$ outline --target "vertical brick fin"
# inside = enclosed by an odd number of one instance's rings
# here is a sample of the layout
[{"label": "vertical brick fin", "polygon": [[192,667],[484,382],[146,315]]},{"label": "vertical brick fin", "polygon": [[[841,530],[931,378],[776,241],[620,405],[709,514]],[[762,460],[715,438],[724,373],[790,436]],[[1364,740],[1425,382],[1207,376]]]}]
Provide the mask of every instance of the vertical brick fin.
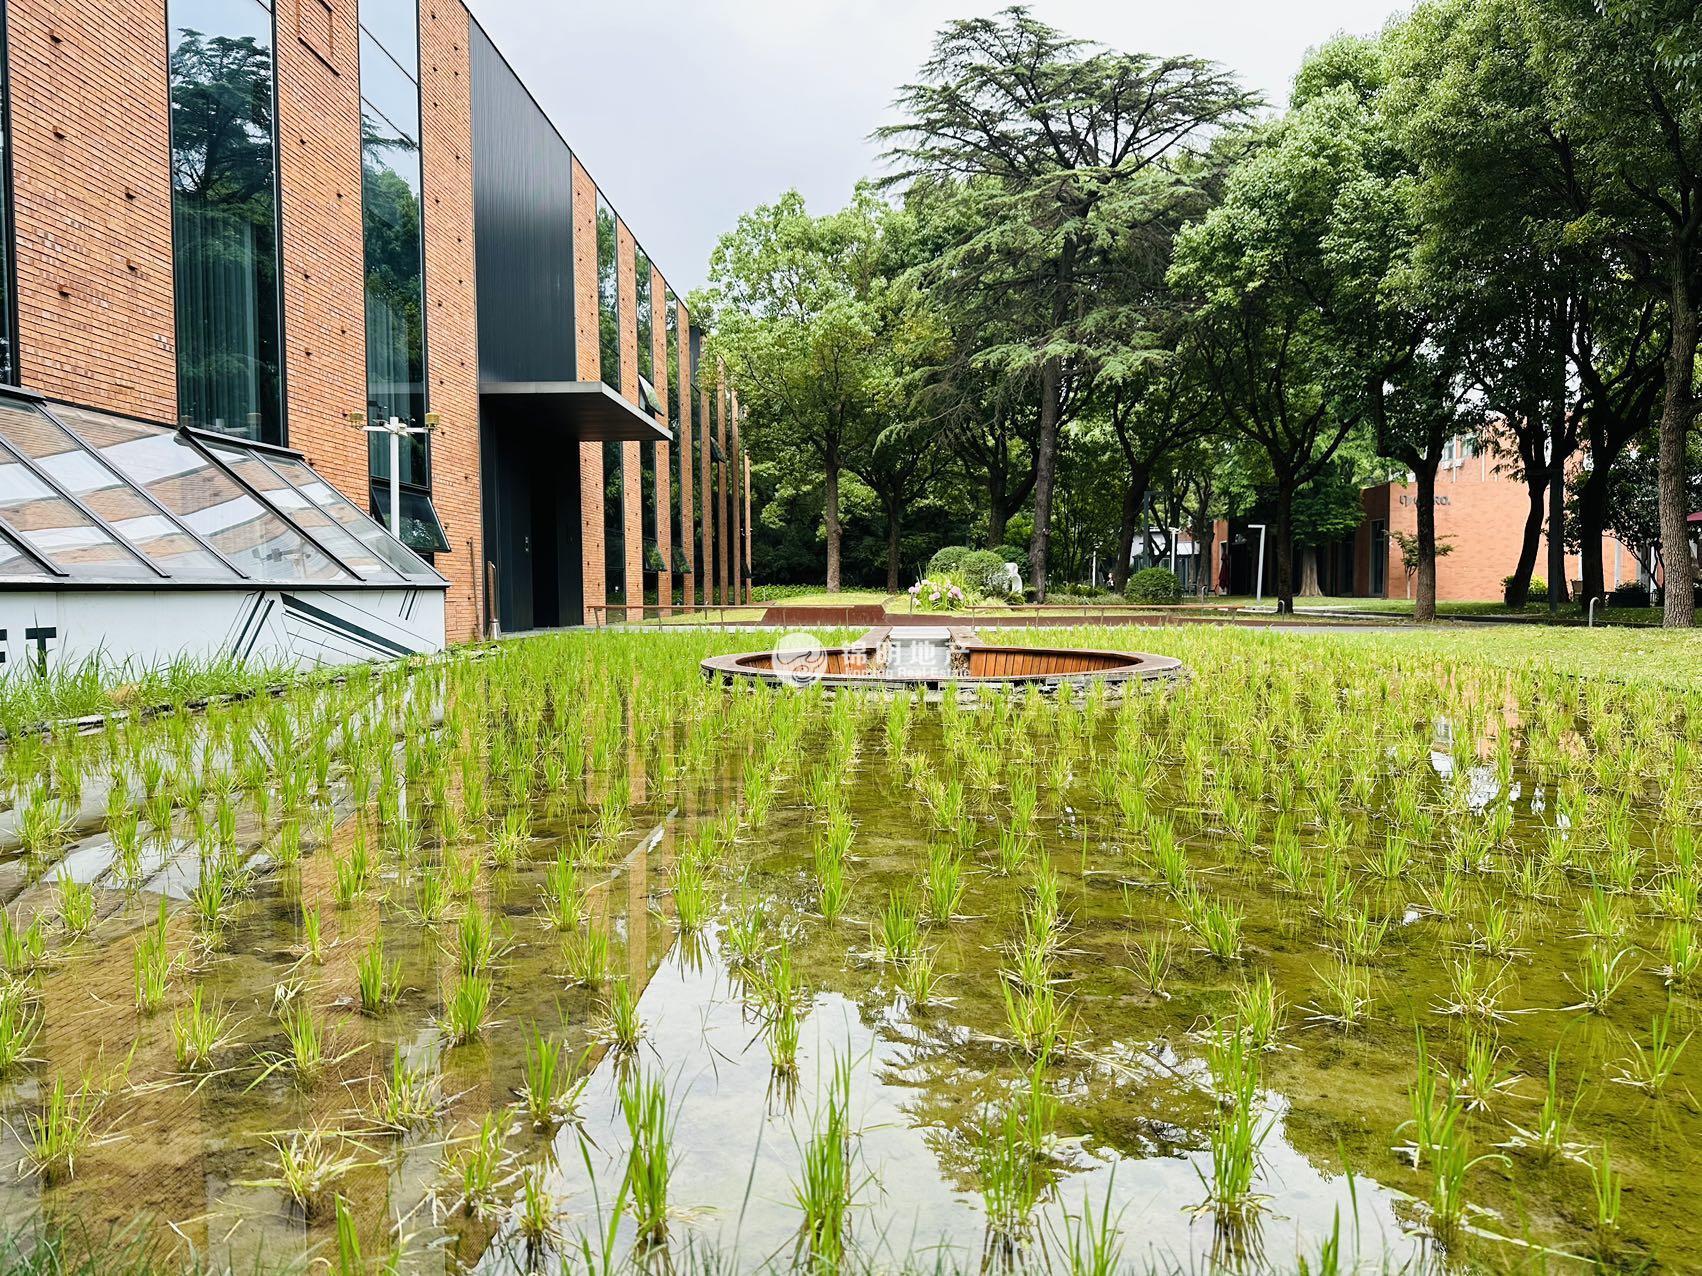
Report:
[{"label": "vertical brick fin", "polygon": [[451,550],[436,565],[452,584],[446,600],[446,630],[450,640],[476,638],[483,612],[484,556],[481,492],[469,45],[470,16],[459,0],[424,0],[420,7],[421,86],[423,110],[421,142],[425,200],[424,225],[427,361],[431,409],[441,421],[432,441],[433,501],[443,522]]},{"label": "vertical brick fin", "polygon": [[[658,544],[665,570],[659,575],[658,599],[662,616],[672,613],[673,579],[679,568],[673,561],[671,514],[672,510],[672,483],[669,469],[672,453],[668,444],[658,443],[654,445],[656,521]],[[652,364],[658,400],[666,408],[669,402],[669,385],[673,374],[667,365],[667,283],[652,265],[651,295],[652,301]]]},{"label": "vertical brick fin", "polygon": [[[580,380],[593,381],[601,377],[597,268],[596,188],[576,156],[572,166],[573,270],[577,376]],[[601,614],[594,610],[607,602],[603,483],[603,445],[583,442],[580,446],[580,506],[584,619],[587,624],[595,623]]]},{"label": "vertical brick fin", "polygon": [[10,0],[6,7],[11,99],[20,380],[31,389],[170,423],[177,415],[166,15],[164,0]]},{"label": "vertical brick fin", "polygon": [[[621,444],[622,482],[622,517],[624,540],[626,616],[631,620],[642,619],[644,599],[643,579],[644,547],[642,537],[642,493],[640,443],[628,441]],[[624,221],[616,216],[621,375],[622,394],[632,403],[639,404],[636,310],[636,284],[635,242]]]},{"label": "vertical brick fin", "polygon": [[682,599],[688,608],[695,605],[696,579],[694,560],[694,475],[692,465],[693,420],[697,407],[691,396],[690,367],[689,313],[683,302],[677,302],[677,326],[680,334],[677,366],[670,371],[678,377],[680,412],[676,445],[679,450],[681,541],[676,569],[683,577]]},{"label": "vertical brick fin", "polygon": [[364,436],[356,438],[344,416],[366,405],[364,258],[358,44],[355,4],[338,0],[331,14],[331,46],[338,60],[333,67],[295,36],[294,4],[279,15],[277,47],[277,145],[281,193],[281,274],[284,297],[284,359],[288,443],[307,455],[316,469],[363,509],[369,507],[369,473]]}]

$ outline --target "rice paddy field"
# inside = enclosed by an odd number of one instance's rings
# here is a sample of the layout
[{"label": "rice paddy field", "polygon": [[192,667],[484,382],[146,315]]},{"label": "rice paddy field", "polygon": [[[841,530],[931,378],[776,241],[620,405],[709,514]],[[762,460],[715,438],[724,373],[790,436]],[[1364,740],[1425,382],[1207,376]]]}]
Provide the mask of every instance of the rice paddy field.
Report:
[{"label": "rice paddy field", "polygon": [[[10,739],[0,768],[0,1228],[14,1238],[140,1239],[160,1263],[218,1270],[452,1271],[1407,1271],[1688,1270],[1702,1247],[1702,1045],[1693,1044],[1702,974],[1702,705],[1693,646],[1645,638],[1613,677],[1572,674],[1554,652],[1408,636],[1271,634],[1197,628],[1139,631],[1138,645],[1186,661],[1188,680],[1118,700],[1013,694],[967,703],[707,686],[697,662],[762,638],[685,632],[546,636],[199,708],[188,704]],[[1077,629],[1042,640],[1117,647],[1130,635]]]}]

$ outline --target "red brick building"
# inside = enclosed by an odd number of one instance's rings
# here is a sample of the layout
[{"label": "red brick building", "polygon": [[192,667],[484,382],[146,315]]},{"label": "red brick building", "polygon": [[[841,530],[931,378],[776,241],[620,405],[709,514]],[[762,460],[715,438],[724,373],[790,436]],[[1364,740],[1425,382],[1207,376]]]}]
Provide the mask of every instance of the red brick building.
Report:
[{"label": "red brick building", "polygon": [[[444,616],[449,638],[567,624],[744,596],[749,558],[734,541],[748,525],[736,403],[699,359],[700,335],[668,280],[459,0],[87,0],[9,0],[5,16],[10,222],[1,228],[4,347],[0,381],[67,402],[296,451],[352,501],[390,524],[449,581]],[[386,423],[419,431],[399,444],[394,516],[389,437],[360,427]]]},{"label": "red brick building", "polygon": [[[1493,601],[1503,597],[1503,582],[1516,566],[1529,506],[1526,486],[1500,469],[1495,458],[1459,439],[1450,448],[1438,473],[1434,500],[1438,541],[1453,547],[1437,561],[1437,597],[1439,601]],[[1418,492],[1413,482],[1390,482],[1365,488],[1360,494],[1364,517],[1352,539],[1316,549],[1319,585],[1325,596],[1411,598],[1415,585],[1405,572],[1398,535],[1417,536]],[[1233,594],[1254,594],[1259,544],[1258,518],[1219,521],[1214,539],[1217,587]],[[1609,535],[1602,542],[1605,584],[1608,589],[1647,578],[1634,552]],[[1266,533],[1264,594],[1271,597],[1275,590],[1275,550]],[[1535,576],[1546,579],[1549,558],[1546,534],[1539,537]],[[1579,555],[1566,554],[1568,586],[1581,578]]]}]

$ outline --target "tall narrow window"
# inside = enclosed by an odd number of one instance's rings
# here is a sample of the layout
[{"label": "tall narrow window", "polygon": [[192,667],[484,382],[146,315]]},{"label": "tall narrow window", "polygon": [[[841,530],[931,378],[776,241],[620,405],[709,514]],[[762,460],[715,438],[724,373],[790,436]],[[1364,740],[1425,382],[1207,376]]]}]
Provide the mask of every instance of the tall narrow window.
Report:
[{"label": "tall narrow window", "polygon": [[655,378],[653,342],[654,338],[652,293],[653,289],[652,265],[647,255],[641,250],[635,250],[635,304],[637,347],[637,365],[641,380],[653,386]]},{"label": "tall narrow window", "polygon": [[601,380],[617,392],[621,389],[621,336],[620,332],[617,234],[615,214],[599,193],[596,206],[599,321]]},{"label": "tall narrow window", "polygon": [[[418,73],[417,9],[415,0],[367,0],[361,6],[360,54],[363,235],[365,266],[365,332],[368,419],[376,424],[394,420],[417,427],[424,425],[427,409],[423,248],[423,216]],[[402,492],[401,539],[419,553],[445,552],[449,546],[429,501],[431,479],[428,437],[422,433],[400,437],[397,475]],[[370,434],[369,473],[373,481],[373,511],[389,525],[391,436]]]},{"label": "tall narrow window", "polygon": [[7,72],[7,45],[4,4],[0,4],[0,383],[18,384],[16,349],[16,319],[13,242],[10,218],[11,194],[9,83]]},{"label": "tall narrow window", "polygon": [[273,443],[283,441],[273,39],[274,23],[270,7],[255,0],[169,0],[172,178],[179,414],[183,422]]},{"label": "tall narrow window", "polygon": [[606,590],[606,602],[614,607],[626,602],[626,568],[622,457],[622,444],[617,441],[607,441],[603,443],[604,529]]}]

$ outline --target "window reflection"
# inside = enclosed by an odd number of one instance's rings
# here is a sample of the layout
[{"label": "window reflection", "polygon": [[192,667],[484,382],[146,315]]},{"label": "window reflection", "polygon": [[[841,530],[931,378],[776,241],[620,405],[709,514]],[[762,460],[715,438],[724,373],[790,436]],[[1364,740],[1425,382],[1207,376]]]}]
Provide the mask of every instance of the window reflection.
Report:
[{"label": "window reflection", "polygon": [[264,441],[282,442],[274,112],[273,20],[270,11],[253,0],[169,0],[173,212],[179,411],[184,422]]},{"label": "window reflection", "polygon": [[612,211],[599,192],[596,206],[600,358],[601,380],[617,392],[621,389],[621,359],[617,239],[616,220]]},{"label": "window reflection", "polygon": [[623,492],[622,447],[620,442],[610,441],[603,444],[603,462],[606,601],[613,606],[626,602],[625,530]]},{"label": "window reflection", "polygon": [[[427,415],[420,120],[417,80],[417,11],[413,0],[369,0],[361,6],[362,198],[364,240],[368,417],[374,423],[396,419],[419,426]],[[401,440],[399,479],[405,485],[428,490],[431,481],[427,437],[421,433]],[[374,480],[389,480],[391,440],[387,434],[370,435],[369,471]],[[405,538],[415,550],[439,550],[435,534],[428,545],[405,533]]]}]

